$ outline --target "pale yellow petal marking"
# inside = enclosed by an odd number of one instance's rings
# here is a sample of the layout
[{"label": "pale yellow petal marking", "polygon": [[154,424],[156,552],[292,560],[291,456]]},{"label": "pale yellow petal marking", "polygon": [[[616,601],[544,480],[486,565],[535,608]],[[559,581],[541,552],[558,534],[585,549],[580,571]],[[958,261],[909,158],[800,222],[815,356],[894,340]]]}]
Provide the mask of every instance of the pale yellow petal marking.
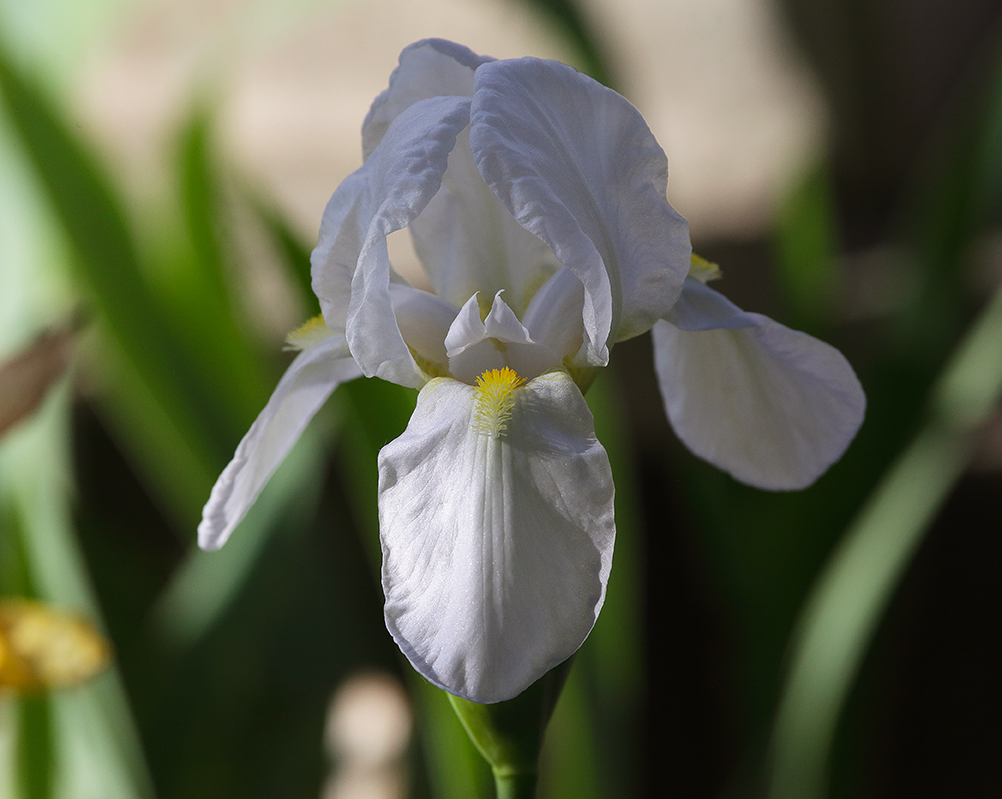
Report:
[{"label": "pale yellow petal marking", "polygon": [[688,276],[693,278],[704,284],[712,280],[718,279],[722,277],[722,272],[718,264],[709,261],[694,253],[692,253],[690,261],[690,268]]},{"label": "pale yellow petal marking", "polygon": [[288,334],[286,338],[287,349],[298,350],[302,351],[311,349],[319,344],[331,335],[333,331],[328,328],[322,315],[317,315],[306,322]]},{"label": "pale yellow petal marking", "polygon": [[478,377],[475,390],[475,405],[473,421],[476,430],[482,434],[497,438],[505,435],[514,405],[515,390],[524,384],[524,380],[513,370],[508,367],[487,371]]}]

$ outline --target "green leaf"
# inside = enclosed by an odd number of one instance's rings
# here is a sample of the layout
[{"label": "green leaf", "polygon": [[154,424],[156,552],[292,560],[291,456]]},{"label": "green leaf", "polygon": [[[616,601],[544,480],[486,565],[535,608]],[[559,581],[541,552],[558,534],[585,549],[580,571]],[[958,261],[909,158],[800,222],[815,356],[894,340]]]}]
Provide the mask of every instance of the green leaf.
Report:
[{"label": "green leaf", "polygon": [[969,461],[977,432],[1002,399],[1002,286],[957,351],[932,393],[928,423],[889,471],[833,553],[811,591],[795,630],[790,671],[781,698],[773,735],[771,799],[821,799],[826,793],[826,767],[837,721],[875,631],[912,556],[934,516]]},{"label": "green leaf", "polygon": [[458,719],[446,693],[429,683],[404,662],[402,667],[409,673],[411,693],[415,703],[417,727],[432,795],[436,799],[469,799],[488,796],[491,781],[490,770]]},{"label": "green leaf", "polygon": [[21,696],[14,701],[17,711],[17,744],[16,757],[19,793],[22,799],[51,799],[53,795],[53,773],[55,764],[52,722],[52,712],[48,695],[41,694],[36,696]]},{"label": "green leaf", "polygon": [[[155,472],[166,478],[166,473],[210,474],[224,463],[238,434],[233,422],[206,391],[204,383],[191,368],[191,361],[170,328],[163,311],[144,280],[134,241],[123,221],[119,202],[89,154],[31,83],[22,78],[0,50],[0,91],[10,124],[31,164],[55,215],[66,232],[69,246],[127,367],[135,371],[145,390],[132,391],[131,397],[156,403],[156,409],[147,405],[130,409],[137,415],[157,416],[185,444],[147,455]],[[198,506],[187,496],[186,509],[190,514]],[[165,456],[172,456],[178,460],[164,464]],[[199,493],[207,495],[211,480]]]},{"label": "green leaf", "polygon": [[[19,538],[30,589],[38,598],[85,613],[97,626],[102,627],[100,612],[71,520],[68,436],[69,387],[63,383],[28,426],[18,431],[17,437],[8,437],[0,448],[0,485],[4,486],[2,518],[16,520],[8,529]],[[77,776],[69,765],[74,756],[87,758],[90,765],[89,776],[102,782],[103,795],[111,799],[144,799],[153,793],[118,671],[114,667],[89,684],[51,694],[52,724],[60,745],[55,752],[55,772],[67,774],[73,785]]]},{"label": "green leaf", "polygon": [[[576,754],[569,752],[565,770],[581,770],[581,762],[594,761],[601,781],[591,789],[599,796],[598,785],[611,789],[620,797],[636,795],[643,766],[641,732],[645,679],[644,571],[641,508],[637,474],[637,453],[628,436],[622,391],[631,383],[616,379],[624,373],[615,369],[603,371],[586,395],[595,416],[596,433],[609,457],[615,481],[616,540],[614,562],[601,615],[578,657],[578,664],[562,697],[556,715],[576,697],[590,705],[573,710]],[[574,686],[577,676],[583,678],[580,690]],[[563,796],[575,795],[564,791]]]},{"label": "green leaf", "polygon": [[821,334],[830,324],[841,277],[836,268],[837,247],[830,179],[826,164],[821,164],[807,173],[783,204],[776,226],[776,270],[791,314],[783,319],[788,325]]},{"label": "green leaf", "polygon": [[292,282],[298,289],[299,296],[306,308],[317,308],[318,301],[312,289],[311,266],[310,260],[311,250],[292,229],[285,218],[271,204],[249,189],[243,189],[242,196],[276,248],[279,260],[285,268]]},{"label": "green leaf", "polygon": [[206,552],[193,548],[175,571],[151,613],[149,633],[170,651],[184,651],[199,642],[222,618],[240,591],[244,588],[268,541],[284,517],[315,505],[320,492],[323,469],[322,451],[308,430],[270,480],[226,547],[218,552]]},{"label": "green leaf", "polygon": [[[170,276],[159,283],[159,296],[171,328],[178,332],[179,341],[203,385],[238,430],[246,429],[266,402],[274,384],[274,375],[253,345],[253,337],[248,333],[255,320],[247,320],[231,284],[242,272],[235,261],[238,251],[233,239],[233,210],[223,190],[224,177],[220,173],[213,153],[211,119],[198,110],[181,131],[177,161],[181,208],[184,224],[183,235],[170,236],[179,242],[169,254],[170,263],[160,266]],[[166,223],[159,236],[172,232]]]},{"label": "green leaf", "polygon": [[[969,462],[977,431],[1002,398],[1002,290],[1001,286],[946,362],[928,394],[927,409],[920,428],[891,466],[855,518],[818,576],[803,606],[791,642],[790,667],[782,692],[772,734],[770,789],[771,799],[816,799],[826,795],[828,761],[838,721],[881,619],[912,557],[937,512]],[[948,154],[918,208],[913,244],[920,286],[897,316],[897,357],[915,373],[933,369],[944,360],[960,329],[965,291],[960,269],[968,263],[970,241],[983,224],[992,193],[1002,182],[1002,41],[998,40],[990,79],[963,116],[965,129]],[[885,428],[894,424],[886,412]],[[892,413],[902,414],[901,402]]]}]

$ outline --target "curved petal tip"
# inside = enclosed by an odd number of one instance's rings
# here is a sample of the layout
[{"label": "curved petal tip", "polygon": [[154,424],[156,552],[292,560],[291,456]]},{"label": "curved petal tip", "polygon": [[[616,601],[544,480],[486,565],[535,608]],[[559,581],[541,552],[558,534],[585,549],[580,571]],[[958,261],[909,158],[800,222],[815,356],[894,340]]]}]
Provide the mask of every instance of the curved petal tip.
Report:
[{"label": "curved petal tip", "polygon": [[684,330],[662,320],[654,327],[655,363],[667,416],[680,439],[696,454],[745,483],[766,490],[799,490],[812,484],[844,453],[862,423],[867,399],[848,361],[832,346],[759,315],[742,313],[743,327]]},{"label": "curved petal tip", "polygon": [[343,335],[333,334],[325,341],[301,353],[290,365],[268,402],[238,446],[234,456],[217,481],[203,510],[203,516],[198,528],[198,543],[201,549],[212,551],[222,546],[250,508],[271,476],[287,455],[315,414],[338,385],[362,374],[348,353]]}]

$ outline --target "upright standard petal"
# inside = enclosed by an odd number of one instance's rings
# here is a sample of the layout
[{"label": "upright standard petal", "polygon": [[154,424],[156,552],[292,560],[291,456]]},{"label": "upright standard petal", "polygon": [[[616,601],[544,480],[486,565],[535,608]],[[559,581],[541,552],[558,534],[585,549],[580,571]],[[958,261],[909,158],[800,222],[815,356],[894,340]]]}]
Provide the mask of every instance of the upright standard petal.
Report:
[{"label": "upright standard petal", "polygon": [[363,154],[366,160],[381,141],[389,126],[398,115],[415,103],[425,99],[442,96],[473,96],[473,73],[481,64],[494,60],[489,57],[479,56],[464,46],[442,39],[425,39],[409,45],[401,52],[398,65],[390,76],[388,88],[378,96],[371,107],[362,126]]},{"label": "upright standard petal", "polygon": [[[557,267],[556,258],[546,245],[518,224],[485,183],[474,164],[467,133],[463,131],[458,137],[439,191],[409,228],[419,257],[437,294],[458,307],[477,290],[491,297],[500,289],[507,289],[506,301],[519,314],[523,313],[532,293]],[[473,96],[475,69],[493,58],[479,56],[461,45],[438,39],[421,40],[405,49],[385,91],[374,103],[363,126],[363,148],[366,159],[373,152],[393,120],[414,103],[437,96]]]},{"label": "upright standard petal", "polygon": [[689,266],[691,252],[686,221],[666,202],[667,159],[638,111],[624,97],[560,63],[533,59],[486,63],[477,70],[471,117],[470,146],[479,169],[488,184],[520,224],[540,238],[585,286],[584,325],[589,364],[604,365],[608,359],[607,345],[646,331],[669,310],[679,293]]},{"label": "upright standard petal", "polygon": [[[469,98],[440,97],[415,103],[396,118],[370,158],[338,188],[325,210],[320,239],[313,255],[313,284],[328,323],[332,326],[345,314],[344,325],[352,354],[366,376],[376,376],[403,385],[418,387],[425,378],[413,359],[396,324],[390,290],[392,272],[387,251],[386,236],[408,225],[424,208],[438,189],[457,135],[469,123]],[[346,277],[350,275],[350,298],[345,299]]]},{"label": "upright standard petal", "polygon": [[203,517],[198,529],[198,545],[205,550],[215,550],[222,546],[253,503],[266,483],[296,442],[311,419],[339,384],[360,376],[361,372],[351,358],[343,335],[333,334],[314,347],[299,354],[288,368],[265,407],[240,443],[232,460],[218,479],[203,512]]},{"label": "upright standard petal", "polygon": [[717,292],[690,279],[675,309],[653,328],[655,365],[667,415],[679,438],[696,454],[745,483],[768,490],[793,490],[809,486],[842,455],[860,426],[865,410],[865,395],[849,363],[835,348],[802,332],[792,330],[761,315],[742,311]]},{"label": "upright standard petal", "polygon": [[373,212],[372,206],[375,200],[371,195],[370,172],[364,166],[340,183],[326,206],[322,217],[317,244],[311,254],[311,268],[312,288],[318,298],[324,320],[330,329],[345,330],[351,293],[351,282]]},{"label": "upright standard petal", "polygon": [[517,379],[503,383],[504,372],[488,373],[478,389],[450,379],[433,380],[421,391],[416,409],[405,433],[382,449],[379,461],[379,497],[386,626],[416,669],[434,684],[473,701],[488,703],[512,698],[577,650],[592,628],[604,599],[614,543],[613,481],[606,453],[594,436],[592,417],[578,389],[565,372],[551,372],[521,386]]},{"label": "upright standard petal", "polygon": [[518,224],[480,175],[470,150],[468,131],[459,135],[440,189],[422,213],[410,226],[415,248],[437,293],[458,305],[477,290],[490,297],[504,288],[507,303],[519,314],[523,314],[534,291],[561,267],[555,255],[539,238]]}]

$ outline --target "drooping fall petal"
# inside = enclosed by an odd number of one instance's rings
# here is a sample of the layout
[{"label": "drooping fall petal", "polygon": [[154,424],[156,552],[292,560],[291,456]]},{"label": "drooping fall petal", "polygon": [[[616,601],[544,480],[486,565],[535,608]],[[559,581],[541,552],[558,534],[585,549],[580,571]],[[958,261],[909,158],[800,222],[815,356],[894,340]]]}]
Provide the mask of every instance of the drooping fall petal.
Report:
[{"label": "drooping fall petal", "polygon": [[448,379],[431,381],[422,391],[406,432],[381,451],[379,493],[386,623],[393,637],[418,671],[435,684],[477,702],[495,702],[511,698],[576,651],[591,630],[604,599],[614,542],[613,483],[607,456],[594,435],[592,417],[578,389],[565,372],[551,372],[525,384],[510,383],[477,388]]},{"label": "drooping fall petal", "polygon": [[691,279],[670,316],[653,327],[655,364],[666,412],[677,435],[694,453],[751,486],[773,490],[790,490],[808,487],[842,455],[861,424],[865,409],[865,395],[849,363],[835,348],[804,333],[790,329],[760,314],[743,312],[717,292]]},{"label": "drooping fall petal", "polygon": [[199,547],[208,550],[215,550],[222,546],[260,493],[265,484],[299,438],[309,422],[339,384],[360,376],[361,372],[351,358],[343,335],[334,333],[314,347],[299,354],[286,371],[268,402],[238,446],[233,458],[217,481],[206,504],[198,531]]}]

